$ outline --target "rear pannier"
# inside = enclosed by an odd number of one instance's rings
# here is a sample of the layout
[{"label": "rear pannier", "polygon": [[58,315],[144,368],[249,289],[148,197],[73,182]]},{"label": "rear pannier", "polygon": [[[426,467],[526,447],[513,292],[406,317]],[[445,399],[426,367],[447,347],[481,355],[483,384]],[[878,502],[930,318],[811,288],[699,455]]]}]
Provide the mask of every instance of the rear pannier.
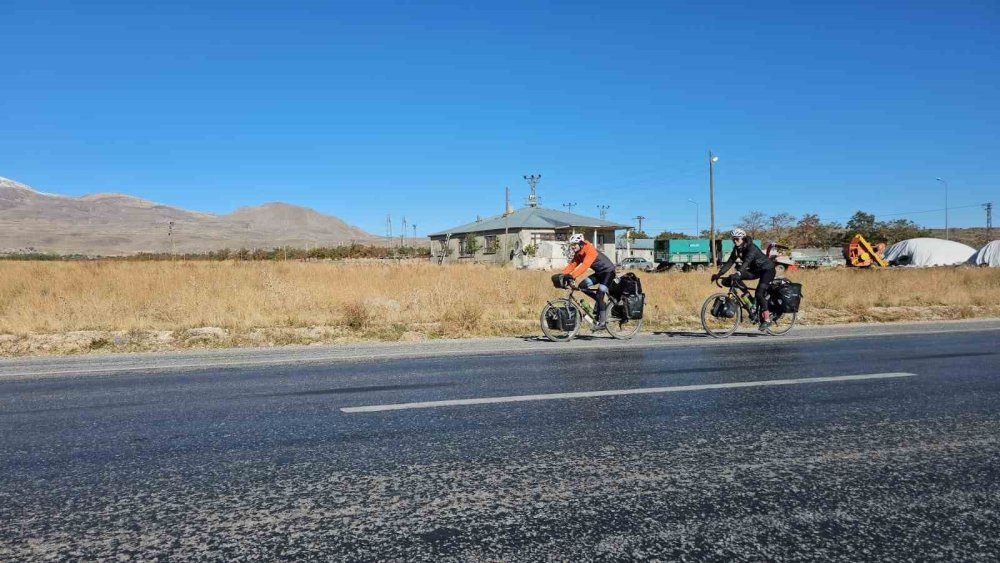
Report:
[{"label": "rear pannier", "polygon": [[617,278],[612,281],[609,288],[609,294],[615,299],[620,301],[621,305],[624,309],[624,317],[628,319],[635,320],[642,319],[645,300],[645,296],[642,290],[641,280],[633,272],[628,272]]},{"label": "rear pannier", "polygon": [[784,313],[797,313],[799,309],[802,296],[801,290],[802,285],[783,278],[772,280],[769,290],[770,309]]}]

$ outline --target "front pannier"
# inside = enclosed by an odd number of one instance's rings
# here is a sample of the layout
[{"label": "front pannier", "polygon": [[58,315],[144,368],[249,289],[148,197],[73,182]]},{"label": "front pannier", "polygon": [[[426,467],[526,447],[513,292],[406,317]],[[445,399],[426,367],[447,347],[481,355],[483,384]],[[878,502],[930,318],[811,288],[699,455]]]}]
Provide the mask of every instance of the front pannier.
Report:
[{"label": "front pannier", "polygon": [[802,296],[801,289],[801,284],[793,283],[787,279],[781,278],[773,281],[769,289],[770,310],[779,311],[783,313],[797,313],[799,309]]},{"label": "front pannier", "polygon": [[736,316],[737,312],[737,306],[734,301],[725,296],[720,296],[716,298],[711,309],[712,316],[719,318],[732,318]]},{"label": "front pannier", "polygon": [[545,320],[546,324],[549,329],[558,330],[561,326],[561,316],[558,308],[551,307],[546,310],[545,316]]}]

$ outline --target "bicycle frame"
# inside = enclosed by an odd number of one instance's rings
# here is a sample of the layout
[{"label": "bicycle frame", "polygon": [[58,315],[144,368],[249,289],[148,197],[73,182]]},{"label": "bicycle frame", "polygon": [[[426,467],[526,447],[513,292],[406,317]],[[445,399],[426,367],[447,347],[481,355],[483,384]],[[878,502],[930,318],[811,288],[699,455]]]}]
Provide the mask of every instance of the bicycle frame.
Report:
[{"label": "bicycle frame", "polygon": [[[568,288],[566,298],[573,303],[580,313],[582,318],[586,320],[589,324],[593,325],[597,323],[597,319],[592,315],[596,312],[596,308],[590,310],[588,314],[588,308],[583,306],[582,302],[574,295],[577,291],[592,298],[591,291],[573,285]],[[619,305],[619,301],[615,300],[611,295],[606,295],[608,301],[605,306],[610,310],[611,307]]]},{"label": "bicycle frame", "polygon": [[[756,322],[757,312],[755,309],[756,301],[755,295],[756,287],[749,287],[741,280],[735,280],[738,282],[729,285],[729,294],[735,298],[739,305],[748,315],[748,319],[752,322]],[[748,296],[755,305],[752,307],[747,305],[743,298],[744,296]],[[725,287],[717,281],[716,285],[720,287]]]}]

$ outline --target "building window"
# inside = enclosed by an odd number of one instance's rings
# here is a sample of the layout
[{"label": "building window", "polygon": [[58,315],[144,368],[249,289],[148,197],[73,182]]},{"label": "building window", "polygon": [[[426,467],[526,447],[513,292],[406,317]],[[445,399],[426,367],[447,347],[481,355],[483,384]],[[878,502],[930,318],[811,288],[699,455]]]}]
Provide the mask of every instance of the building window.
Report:
[{"label": "building window", "polygon": [[606,244],[606,234],[604,233],[598,233],[597,236],[597,243],[598,245],[602,245]]},{"label": "building window", "polygon": [[486,235],[484,238],[484,247],[483,254],[496,254],[499,250],[499,238],[495,235]]}]

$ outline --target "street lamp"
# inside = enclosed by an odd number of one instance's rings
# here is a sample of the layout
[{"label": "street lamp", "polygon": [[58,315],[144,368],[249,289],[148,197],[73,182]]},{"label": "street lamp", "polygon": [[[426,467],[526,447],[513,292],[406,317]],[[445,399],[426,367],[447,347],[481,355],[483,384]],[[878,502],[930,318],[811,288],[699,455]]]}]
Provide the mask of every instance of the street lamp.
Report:
[{"label": "street lamp", "polygon": [[710,199],[710,242],[711,258],[713,267],[717,262],[715,243],[715,226],[714,203],[714,163],[718,162],[718,157],[713,154],[711,150],[709,152],[709,177]]},{"label": "street lamp", "polygon": [[935,179],[944,184],[945,192],[945,236],[946,240],[950,240],[949,235],[948,207],[948,182],[940,177]]},{"label": "street lamp", "polygon": [[695,200],[688,198],[687,201],[696,205],[696,237],[700,235],[699,220],[700,212],[700,205]]}]

